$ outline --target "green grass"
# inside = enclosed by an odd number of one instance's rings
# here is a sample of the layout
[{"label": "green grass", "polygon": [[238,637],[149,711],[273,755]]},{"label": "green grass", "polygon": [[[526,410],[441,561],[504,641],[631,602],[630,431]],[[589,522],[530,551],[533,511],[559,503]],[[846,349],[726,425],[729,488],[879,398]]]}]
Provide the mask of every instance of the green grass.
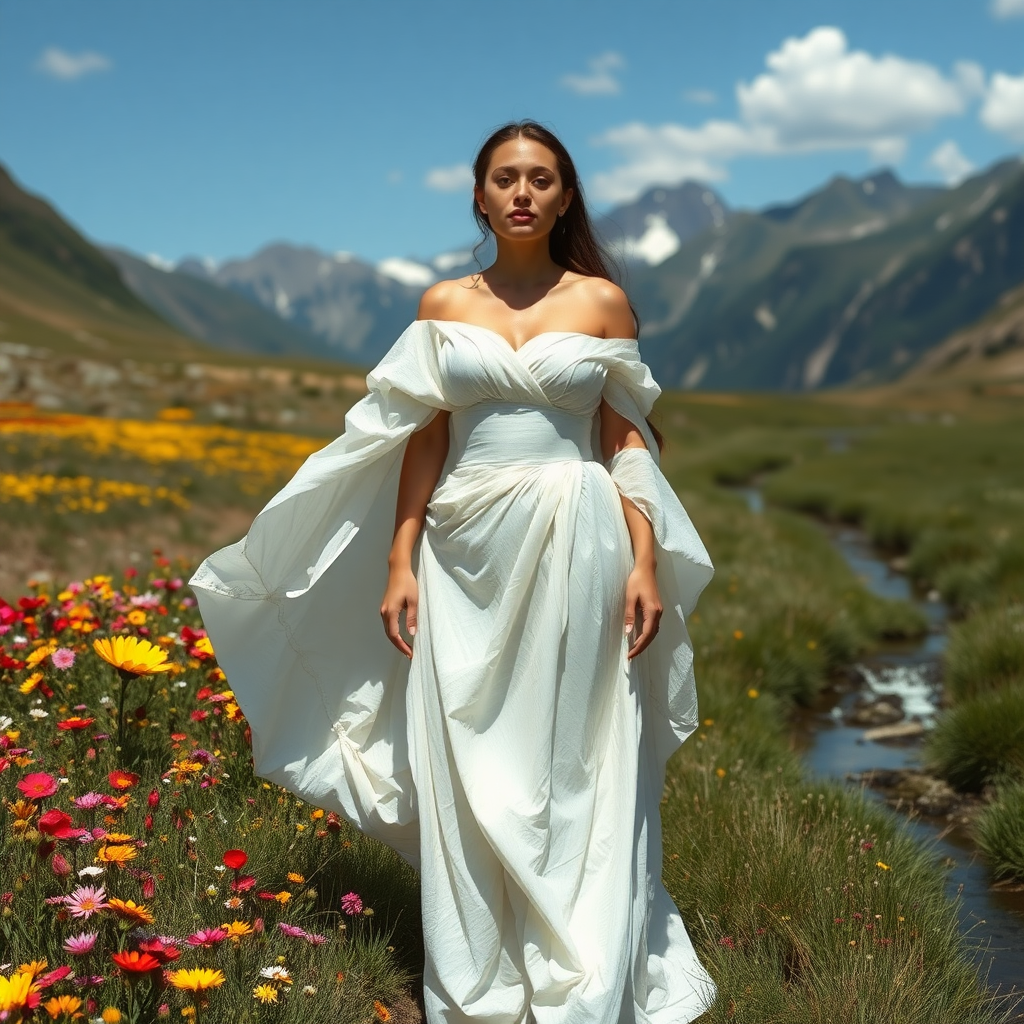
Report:
[{"label": "green grass", "polygon": [[984,809],[977,821],[977,833],[979,844],[987,856],[996,875],[1014,878],[1024,878],[1024,780],[1001,786],[994,802]]},{"label": "green grass", "polygon": [[1015,684],[1024,685],[1024,602],[986,609],[952,628],[945,660],[945,683],[947,691],[953,700],[959,701]]}]

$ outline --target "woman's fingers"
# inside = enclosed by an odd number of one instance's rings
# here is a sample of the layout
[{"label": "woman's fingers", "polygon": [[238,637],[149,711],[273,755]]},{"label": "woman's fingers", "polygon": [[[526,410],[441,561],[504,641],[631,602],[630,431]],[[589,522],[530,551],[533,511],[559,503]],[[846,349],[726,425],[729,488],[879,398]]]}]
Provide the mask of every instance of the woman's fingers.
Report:
[{"label": "woman's fingers", "polygon": [[386,634],[389,640],[407,657],[411,659],[412,655],[412,650],[401,635],[399,629],[399,620],[401,608],[385,605],[380,610]]},{"label": "woman's fingers", "polygon": [[660,627],[660,621],[663,609],[659,603],[652,603],[645,607],[641,599],[637,599],[640,606],[641,633],[627,653],[628,658],[632,659],[644,650],[651,642],[657,634]]}]

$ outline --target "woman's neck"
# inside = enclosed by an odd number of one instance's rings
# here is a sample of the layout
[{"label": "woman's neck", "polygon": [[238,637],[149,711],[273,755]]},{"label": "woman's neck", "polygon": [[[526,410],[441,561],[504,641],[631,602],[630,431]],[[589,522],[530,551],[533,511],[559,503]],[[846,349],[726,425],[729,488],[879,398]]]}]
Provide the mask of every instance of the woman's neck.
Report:
[{"label": "woman's neck", "polygon": [[498,238],[497,243],[497,254],[494,263],[487,269],[485,278],[490,287],[524,292],[541,288],[549,288],[557,285],[566,271],[550,258],[548,236],[534,240],[511,242]]}]

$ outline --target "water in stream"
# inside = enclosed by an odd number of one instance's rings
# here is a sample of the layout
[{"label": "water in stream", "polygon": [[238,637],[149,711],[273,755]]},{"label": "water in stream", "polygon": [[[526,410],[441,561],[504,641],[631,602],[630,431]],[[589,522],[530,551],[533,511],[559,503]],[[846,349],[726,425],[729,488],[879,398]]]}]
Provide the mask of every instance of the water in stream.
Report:
[{"label": "water in stream", "polygon": [[[803,717],[796,732],[807,764],[814,774],[844,781],[848,775],[878,769],[912,768],[919,765],[920,741],[876,742],[864,741],[864,727],[847,725],[845,719],[852,708],[866,695],[900,697],[905,717],[930,726],[937,708],[941,687],[940,658],[946,643],[947,609],[935,593],[922,602],[914,593],[906,577],[892,571],[887,563],[876,555],[863,532],[850,527],[826,528],[830,540],[865,586],[878,596],[912,601],[927,615],[930,629],[922,639],[888,644],[855,666],[862,686],[825,692],[820,703]],[[909,830],[948,864],[947,891],[958,898],[961,927],[976,947],[979,967],[993,989],[1024,993],[1024,893],[992,888],[987,868],[965,834],[946,828],[944,821],[915,817],[908,819]],[[763,496],[758,488],[737,488],[755,514],[764,510]]]}]

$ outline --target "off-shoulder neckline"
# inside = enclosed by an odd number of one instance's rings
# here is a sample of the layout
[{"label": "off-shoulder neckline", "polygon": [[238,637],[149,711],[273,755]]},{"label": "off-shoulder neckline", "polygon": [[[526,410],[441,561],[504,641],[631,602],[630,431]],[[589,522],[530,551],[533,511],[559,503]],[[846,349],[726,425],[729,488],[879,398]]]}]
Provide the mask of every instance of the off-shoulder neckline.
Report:
[{"label": "off-shoulder neckline", "polygon": [[469,328],[481,331],[496,339],[513,354],[517,354],[521,352],[538,339],[556,335],[581,337],[599,341],[626,341],[636,344],[636,339],[622,338],[604,338],[577,331],[557,330],[540,332],[530,338],[517,348],[513,347],[507,338],[492,329],[480,325],[458,320],[450,320],[431,318],[415,321],[419,323],[453,324],[463,328]]}]

